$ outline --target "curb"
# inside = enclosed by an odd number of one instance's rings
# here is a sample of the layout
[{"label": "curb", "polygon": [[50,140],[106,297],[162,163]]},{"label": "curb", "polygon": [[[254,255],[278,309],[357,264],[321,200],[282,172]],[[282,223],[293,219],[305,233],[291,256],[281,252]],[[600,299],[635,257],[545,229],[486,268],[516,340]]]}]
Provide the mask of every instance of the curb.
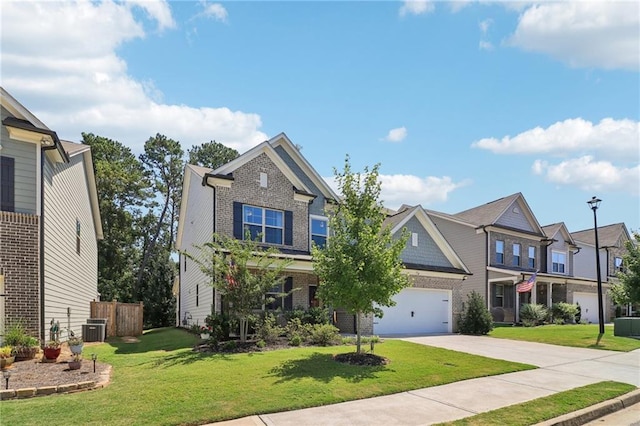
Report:
[{"label": "curb", "polygon": [[579,426],[604,416],[629,407],[640,402],[640,388],[611,400],[606,401],[592,406],[539,423],[535,426]]}]

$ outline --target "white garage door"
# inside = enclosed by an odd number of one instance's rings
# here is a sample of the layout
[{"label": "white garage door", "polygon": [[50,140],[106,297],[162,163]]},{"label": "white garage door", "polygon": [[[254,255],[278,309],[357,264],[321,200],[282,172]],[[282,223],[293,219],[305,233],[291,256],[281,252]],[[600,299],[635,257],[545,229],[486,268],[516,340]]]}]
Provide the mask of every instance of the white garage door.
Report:
[{"label": "white garage door", "polygon": [[383,318],[374,318],[373,333],[379,335],[392,334],[417,334],[446,333],[452,331],[451,312],[451,292],[447,290],[441,290],[409,288],[403,290],[392,299],[396,302],[396,306],[383,308],[384,314]]},{"label": "white garage door", "polygon": [[[598,308],[598,303],[597,294],[591,293],[580,293],[576,292],[573,296],[573,304],[579,303],[581,308],[581,321],[586,321],[590,323],[599,323]],[[605,319],[606,317],[606,309],[605,311]]]}]

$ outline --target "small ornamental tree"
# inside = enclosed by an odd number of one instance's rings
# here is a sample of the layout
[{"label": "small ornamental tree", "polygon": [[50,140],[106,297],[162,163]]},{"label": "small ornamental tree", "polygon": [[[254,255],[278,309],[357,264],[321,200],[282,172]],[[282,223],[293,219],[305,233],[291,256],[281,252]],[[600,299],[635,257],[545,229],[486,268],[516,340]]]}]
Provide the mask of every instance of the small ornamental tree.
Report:
[{"label": "small ornamental tree", "polygon": [[[282,285],[285,278],[282,273],[291,261],[278,256],[279,252],[274,248],[264,249],[255,242],[248,239],[240,240],[214,234],[212,241],[196,247],[196,255],[183,253],[198,264],[202,272],[212,279],[208,282],[224,296],[229,305],[230,315],[238,319],[240,326],[240,341],[246,341],[250,316],[255,309],[259,309],[262,305],[274,301],[266,298],[267,291],[271,293],[273,288]],[[287,293],[278,293],[277,297],[284,297]]]},{"label": "small ornamental tree", "polygon": [[373,314],[381,318],[382,314],[381,306],[394,306],[392,296],[410,284],[407,276],[402,273],[403,266],[400,257],[408,238],[406,229],[399,238],[392,238],[390,227],[382,227],[385,216],[382,204],[378,199],[380,195],[380,184],[378,180],[379,165],[375,165],[370,172],[366,167],[363,174],[352,172],[347,155],[343,172],[334,171],[337,184],[342,196],[334,210],[330,214],[329,223],[330,237],[325,248],[312,247],[314,269],[319,278],[318,297],[328,304],[343,308],[356,316],[357,354],[361,353],[360,325],[362,315]]},{"label": "small ornamental tree", "polygon": [[493,318],[486,306],[484,300],[480,294],[474,291],[466,296],[468,297],[466,308],[463,313],[460,321],[459,330],[461,334],[482,335],[487,335],[493,328]]},{"label": "small ornamental tree", "polygon": [[618,277],[620,281],[619,287],[614,292],[614,302],[619,304],[628,303],[640,303],[640,232],[633,232],[634,240],[627,241],[625,245],[627,252],[623,257],[623,262],[624,270],[618,273]]}]

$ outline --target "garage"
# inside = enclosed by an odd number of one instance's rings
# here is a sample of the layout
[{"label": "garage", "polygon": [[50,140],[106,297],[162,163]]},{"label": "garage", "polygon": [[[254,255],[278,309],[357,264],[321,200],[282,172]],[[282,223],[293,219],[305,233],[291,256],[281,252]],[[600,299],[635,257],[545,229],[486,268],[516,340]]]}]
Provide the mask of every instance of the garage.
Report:
[{"label": "garage", "polygon": [[383,308],[384,314],[383,318],[374,318],[373,328],[374,334],[380,335],[399,334],[422,334],[443,333],[452,332],[451,310],[451,291],[447,290],[424,289],[418,288],[406,288],[392,298],[396,302],[396,306]]},{"label": "garage", "polygon": [[[575,292],[573,295],[573,304],[579,303],[581,308],[581,321],[586,321],[590,323],[599,323],[598,306],[598,298],[596,293],[585,293]],[[606,318],[606,309],[604,309],[604,318]]]}]

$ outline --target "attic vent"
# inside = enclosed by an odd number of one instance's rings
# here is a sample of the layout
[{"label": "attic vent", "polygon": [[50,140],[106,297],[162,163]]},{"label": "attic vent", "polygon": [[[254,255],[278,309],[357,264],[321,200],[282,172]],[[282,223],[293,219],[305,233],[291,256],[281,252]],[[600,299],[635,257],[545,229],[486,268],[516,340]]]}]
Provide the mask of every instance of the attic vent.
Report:
[{"label": "attic vent", "polygon": [[518,214],[520,214],[520,211],[518,207],[517,206],[513,208],[513,213]]},{"label": "attic vent", "polygon": [[260,174],[260,186],[264,188],[268,187],[267,186],[268,178],[266,173],[262,172]]}]

